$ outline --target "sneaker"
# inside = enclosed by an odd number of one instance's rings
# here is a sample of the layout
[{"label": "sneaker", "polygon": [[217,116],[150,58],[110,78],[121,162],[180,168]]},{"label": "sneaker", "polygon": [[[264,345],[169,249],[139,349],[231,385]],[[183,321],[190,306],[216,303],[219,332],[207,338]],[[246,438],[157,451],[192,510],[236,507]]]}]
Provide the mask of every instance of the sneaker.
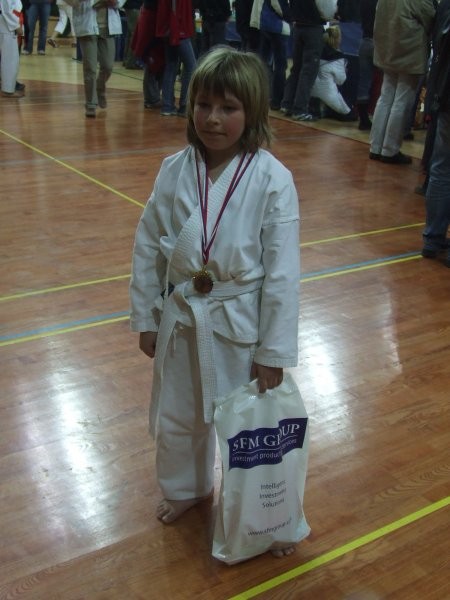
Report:
[{"label": "sneaker", "polygon": [[6,92],[2,91],[1,94],[2,97],[7,98],[20,98],[24,96],[25,95],[24,90],[17,90],[13,92]]},{"label": "sneaker", "polygon": [[398,153],[392,156],[387,156],[381,155],[380,160],[385,163],[392,164],[411,164],[412,162],[412,158],[400,152],[398,152]]},{"label": "sneaker", "polygon": [[23,49],[21,52],[22,55],[30,55],[31,53],[30,51]]},{"label": "sneaker", "polygon": [[172,110],[170,111],[161,111],[161,116],[175,116],[177,115],[177,111],[176,110]]},{"label": "sneaker", "polygon": [[311,122],[319,120],[313,115],[309,113],[300,113],[298,114],[293,114],[291,118],[296,121],[307,122]]},{"label": "sneaker", "polygon": [[185,107],[181,107],[176,111],[177,116],[182,117],[186,117],[186,109]]},{"label": "sneaker", "polygon": [[292,116],[292,110],[286,107],[284,107],[282,106],[279,110],[281,113],[288,117]]},{"label": "sneaker", "polygon": [[45,55],[45,51],[43,50],[38,50],[38,55]]},{"label": "sneaker", "polygon": [[369,152],[369,158],[372,160],[381,160],[381,154],[372,152]]},{"label": "sneaker", "polygon": [[99,94],[98,97],[98,106],[103,109],[106,109],[107,107],[107,100],[105,95],[103,94]]},{"label": "sneaker", "polygon": [[86,107],[85,114],[86,118],[96,118],[96,108],[94,107]]}]

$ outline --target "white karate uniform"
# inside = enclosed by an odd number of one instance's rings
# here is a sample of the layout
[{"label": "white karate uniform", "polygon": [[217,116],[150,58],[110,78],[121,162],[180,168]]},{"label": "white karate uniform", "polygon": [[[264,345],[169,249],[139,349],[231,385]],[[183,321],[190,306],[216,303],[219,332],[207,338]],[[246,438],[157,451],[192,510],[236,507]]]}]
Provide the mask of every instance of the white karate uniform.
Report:
[{"label": "white karate uniform", "polygon": [[[272,367],[292,367],[297,365],[297,332],[299,301],[299,224],[298,199],[291,173],[266,150],[258,151],[234,192],[222,216],[207,267],[214,279],[213,291],[206,295],[195,292],[191,275],[202,267],[201,241],[202,221],[199,202],[194,148],[188,148],[164,160],[136,232],[130,293],[131,303],[131,328],[135,331],[158,331],[154,368],[151,415],[151,431],[156,434],[158,479],[165,497],[172,500],[187,499],[208,494],[212,490],[215,441],[212,418],[214,400],[249,380],[252,361]],[[213,185],[209,186],[208,239],[240,158],[235,157]],[[169,283],[175,287],[169,294],[160,295]],[[205,181],[205,165],[200,161],[201,181]]]},{"label": "white karate uniform", "polygon": [[17,36],[15,32],[20,25],[18,14],[22,11],[22,5],[20,0],[0,0],[0,42],[1,64],[1,91],[10,93],[14,92],[16,84],[19,67],[19,53]]},{"label": "white karate uniform", "polygon": [[311,91],[311,96],[319,98],[323,102],[330,108],[336,112],[341,114],[345,114],[349,113],[351,109],[347,104],[339,91],[338,86],[342,85],[346,79],[345,59],[341,58],[339,59],[330,61],[326,60],[321,60],[318,74]]}]

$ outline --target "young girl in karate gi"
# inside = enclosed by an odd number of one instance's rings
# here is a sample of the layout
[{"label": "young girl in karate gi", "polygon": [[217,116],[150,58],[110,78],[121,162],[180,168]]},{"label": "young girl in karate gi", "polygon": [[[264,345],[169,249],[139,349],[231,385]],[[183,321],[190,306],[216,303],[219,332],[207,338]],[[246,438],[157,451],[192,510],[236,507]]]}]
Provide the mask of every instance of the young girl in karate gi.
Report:
[{"label": "young girl in karate gi", "polygon": [[[269,89],[266,67],[254,53],[242,53],[227,47],[218,47],[205,55],[194,72],[190,85],[187,112],[188,147],[164,160],[136,232],[130,289],[132,330],[139,332],[139,348],[154,360],[152,402],[150,414],[151,430],[156,437],[156,466],[158,481],[164,497],[157,509],[157,517],[164,523],[170,523],[195,504],[212,496],[214,484],[215,433],[212,421],[213,401],[256,377],[260,393],[278,386],[283,380],[283,368],[297,366],[297,346],[299,295],[299,223],[298,198],[291,173],[263,147],[272,141],[268,119]],[[277,556],[292,553],[291,546],[272,553]]]}]

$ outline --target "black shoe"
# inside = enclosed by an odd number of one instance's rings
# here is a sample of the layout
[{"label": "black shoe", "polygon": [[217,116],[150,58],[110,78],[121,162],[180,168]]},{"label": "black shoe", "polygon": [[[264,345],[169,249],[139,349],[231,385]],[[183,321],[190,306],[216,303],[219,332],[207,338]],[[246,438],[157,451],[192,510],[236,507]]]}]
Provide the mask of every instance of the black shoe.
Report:
[{"label": "black shoe", "polygon": [[16,81],[15,88],[16,91],[21,91],[25,90],[25,84],[21,83]]},{"label": "black shoe", "polygon": [[448,257],[447,258],[444,263],[446,267],[450,268],[450,256]]},{"label": "black shoe", "polygon": [[370,152],[369,154],[369,158],[372,160],[381,160],[381,154],[377,154],[377,153]]},{"label": "black shoe", "polygon": [[412,162],[412,158],[400,152],[398,152],[398,153],[392,156],[385,156],[381,155],[380,160],[385,163],[392,164],[399,164],[397,165],[404,164],[411,164]]},{"label": "black shoe", "polygon": [[411,141],[414,140],[414,135],[411,131],[405,134],[403,139],[407,141]]},{"label": "black shoe", "polygon": [[418,195],[425,196],[426,194],[426,186],[424,185],[419,185],[414,188],[414,193]]},{"label": "black shoe", "polygon": [[421,252],[421,254],[423,258],[432,259],[436,258],[438,254],[438,251],[433,249],[423,248]]},{"label": "black shoe", "polygon": [[361,122],[361,120],[358,126],[358,129],[362,131],[370,131],[372,126],[372,124],[370,121],[366,122]]}]

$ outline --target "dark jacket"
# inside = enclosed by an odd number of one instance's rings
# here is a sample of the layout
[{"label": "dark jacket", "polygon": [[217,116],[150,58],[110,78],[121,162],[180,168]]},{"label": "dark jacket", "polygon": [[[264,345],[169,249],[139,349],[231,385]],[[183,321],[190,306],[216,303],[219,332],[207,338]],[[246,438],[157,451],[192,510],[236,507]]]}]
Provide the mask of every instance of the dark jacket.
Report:
[{"label": "dark jacket", "polygon": [[378,0],[361,0],[360,5],[360,15],[362,31],[362,37],[372,39],[373,35],[375,16],[376,8]]},{"label": "dark jacket", "polygon": [[316,4],[315,0],[291,0],[291,15],[293,23],[309,26],[316,25],[322,25],[325,21],[321,16]]},{"label": "dark jacket", "polygon": [[450,111],[450,0],[442,0],[438,6],[432,35],[433,57],[427,84],[427,92],[425,112],[431,114],[441,110]]},{"label": "dark jacket", "polygon": [[204,21],[209,23],[224,22],[228,20],[231,15],[231,12],[229,0],[197,0],[196,4]]}]

